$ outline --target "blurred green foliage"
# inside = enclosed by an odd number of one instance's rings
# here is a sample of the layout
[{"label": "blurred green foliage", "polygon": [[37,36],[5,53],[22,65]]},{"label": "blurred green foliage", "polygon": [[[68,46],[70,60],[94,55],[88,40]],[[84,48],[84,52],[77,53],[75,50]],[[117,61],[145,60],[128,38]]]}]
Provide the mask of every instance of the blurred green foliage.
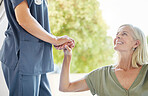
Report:
[{"label": "blurred green foliage", "polygon": [[[57,35],[55,36],[67,35],[74,39],[76,44],[74,49],[73,50],[73,54],[71,64],[71,72],[74,73],[78,73],[89,72],[99,67],[112,64],[113,62],[112,58],[114,53],[113,48],[113,41],[111,37],[107,36],[107,32],[106,32],[108,27],[107,25],[102,18],[101,10],[99,8],[99,2],[96,0],[48,0],[49,16],[50,22],[50,26],[52,34]],[[53,47],[54,60],[55,64],[57,64],[61,65],[63,61],[63,52],[59,51],[54,48]]]}]

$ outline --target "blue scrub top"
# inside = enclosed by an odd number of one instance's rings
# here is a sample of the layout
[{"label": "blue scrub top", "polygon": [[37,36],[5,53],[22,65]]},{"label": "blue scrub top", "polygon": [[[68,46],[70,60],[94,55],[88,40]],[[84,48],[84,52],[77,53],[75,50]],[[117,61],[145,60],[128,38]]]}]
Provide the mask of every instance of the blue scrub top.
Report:
[{"label": "blue scrub top", "polygon": [[[4,64],[8,66],[10,68],[15,69],[18,64],[19,72],[20,74],[29,75],[35,75],[42,74],[53,71],[54,67],[53,59],[52,46],[51,44],[43,41],[35,37],[29,33],[19,25],[16,19],[14,10],[16,6],[25,0],[4,0],[6,15],[7,13],[8,23],[8,27],[5,33],[6,38],[5,39],[2,47],[0,51],[0,61]],[[46,0],[27,0],[28,5],[31,13],[32,15],[40,24],[46,31],[50,33],[49,21],[48,16],[48,11],[47,4]]]}]

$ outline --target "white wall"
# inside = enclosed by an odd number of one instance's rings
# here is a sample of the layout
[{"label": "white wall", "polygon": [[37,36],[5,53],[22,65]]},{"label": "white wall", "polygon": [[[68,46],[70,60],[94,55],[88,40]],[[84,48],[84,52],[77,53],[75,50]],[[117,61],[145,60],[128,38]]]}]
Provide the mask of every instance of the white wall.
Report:
[{"label": "white wall", "polygon": [[0,48],[2,45],[2,43],[4,39],[4,33],[7,27],[7,23],[8,24],[5,12],[3,2],[2,5],[0,7]]},{"label": "white wall", "polygon": [[[4,33],[7,27],[7,23],[8,24],[5,12],[3,2],[2,5],[0,7],[0,48],[1,48],[4,38],[5,38]],[[4,78],[1,67],[1,61],[0,63],[0,96],[8,96],[8,90],[6,86],[6,84],[4,80]]]}]

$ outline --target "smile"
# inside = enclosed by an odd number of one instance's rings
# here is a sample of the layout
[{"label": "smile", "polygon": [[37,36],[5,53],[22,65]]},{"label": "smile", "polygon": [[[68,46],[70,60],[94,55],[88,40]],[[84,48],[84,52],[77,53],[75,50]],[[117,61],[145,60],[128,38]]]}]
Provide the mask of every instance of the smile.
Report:
[{"label": "smile", "polygon": [[125,43],[121,42],[118,42],[120,41],[117,42],[115,43],[121,45]]}]

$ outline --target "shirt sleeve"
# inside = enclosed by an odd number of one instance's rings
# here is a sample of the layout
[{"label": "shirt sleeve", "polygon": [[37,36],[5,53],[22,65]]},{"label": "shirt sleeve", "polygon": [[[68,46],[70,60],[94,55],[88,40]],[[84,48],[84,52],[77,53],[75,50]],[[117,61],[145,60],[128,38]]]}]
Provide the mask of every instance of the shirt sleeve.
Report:
[{"label": "shirt sleeve", "polygon": [[99,90],[100,82],[100,77],[101,79],[100,74],[100,69],[96,69],[98,70],[95,70],[86,75],[85,78],[87,84],[92,94],[93,95],[97,94]]},{"label": "shirt sleeve", "polygon": [[[11,0],[14,10],[16,7],[17,6],[22,2],[25,0]],[[28,6],[30,7],[33,1],[34,0],[27,0]]]}]

